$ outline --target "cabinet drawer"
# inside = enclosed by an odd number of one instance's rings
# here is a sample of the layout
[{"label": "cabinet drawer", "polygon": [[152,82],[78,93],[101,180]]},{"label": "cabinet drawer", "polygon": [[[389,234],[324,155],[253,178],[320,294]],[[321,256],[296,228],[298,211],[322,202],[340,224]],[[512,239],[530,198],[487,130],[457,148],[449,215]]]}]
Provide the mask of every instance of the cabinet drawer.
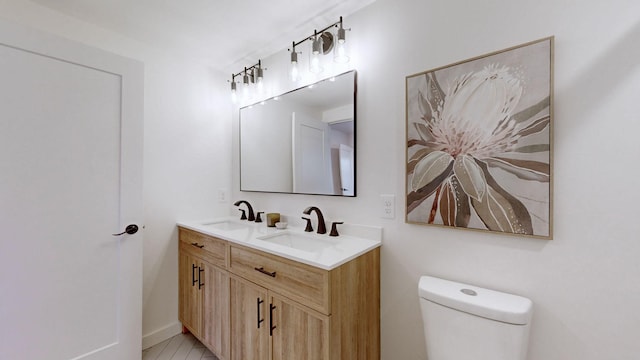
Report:
[{"label": "cabinet drawer", "polygon": [[234,273],[298,302],[324,314],[330,315],[329,290],[329,275],[327,271],[294,261],[259,251],[233,245],[230,249],[230,270]]},{"label": "cabinet drawer", "polygon": [[192,254],[193,253],[211,264],[218,266],[225,269],[227,265],[227,249],[228,245],[226,241],[199,233],[185,228],[179,228],[179,234],[180,242],[187,244],[193,248]]}]

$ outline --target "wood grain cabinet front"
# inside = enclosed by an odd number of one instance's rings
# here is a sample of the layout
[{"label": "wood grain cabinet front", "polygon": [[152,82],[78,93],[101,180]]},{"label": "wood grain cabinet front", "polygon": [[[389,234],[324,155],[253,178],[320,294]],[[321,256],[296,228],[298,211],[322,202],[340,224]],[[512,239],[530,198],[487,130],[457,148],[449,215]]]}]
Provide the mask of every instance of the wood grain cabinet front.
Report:
[{"label": "wood grain cabinet front", "polygon": [[202,316],[201,339],[204,345],[206,346],[222,360],[229,359],[230,349],[230,343],[229,332],[230,324],[229,289],[230,283],[228,272],[220,269],[203,261],[204,274],[202,292]]},{"label": "wood grain cabinet front", "polygon": [[181,246],[180,250],[179,265],[179,317],[184,327],[195,335],[200,335],[202,328],[202,293],[198,287],[198,281],[199,271],[201,267],[201,261],[191,252]]},{"label": "wood grain cabinet front", "polygon": [[326,360],[331,359],[329,349],[331,342],[329,333],[331,317],[320,313],[274,293],[270,297],[271,314],[273,327],[272,334],[272,360],[292,360],[296,359],[317,360]]},{"label": "wood grain cabinet front", "polygon": [[180,319],[185,327],[222,360],[345,360],[376,360],[380,358],[380,323],[379,319],[380,285],[380,249],[375,248],[331,270],[325,270],[251,248],[180,228]]},{"label": "wood grain cabinet front", "polygon": [[[256,299],[242,299],[233,289],[231,298],[232,318],[232,355],[236,347],[242,348],[243,337],[234,328],[243,328],[254,325],[256,331],[262,331],[262,336],[268,332],[271,339],[271,360],[343,360],[379,360],[380,333],[379,320],[379,248],[374,249],[332,270],[325,270],[233,243],[230,247],[229,270],[232,275],[232,288],[236,277],[260,287],[268,300],[250,315],[246,323],[238,324],[240,315],[235,312],[245,308],[244,304]],[[257,317],[263,317],[269,326],[258,329],[256,323],[250,323]]]},{"label": "wood grain cabinet front", "polygon": [[[229,320],[229,276],[226,266],[222,268],[209,262],[212,257],[225,259],[222,263],[226,263],[226,251],[225,247],[222,254],[213,253],[209,250],[191,244],[192,236],[188,231],[188,241],[182,241],[184,233],[181,228],[180,234],[181,238],[179,249],[179,319],[182,323],[184,328],[190,332],[222,360],[226,360],[230,358]],[[199,242],[207,244],[220,242],[221,240],[211,238],[215,241]]]},{"label": "wood grain cabinet front", "polygon": [[230,296],[231,300],[231,360],[244,360],[248,359],[261,360],[269,360],[270,341],[269,302],[267,291],[265,288],[246,280],[236,276],[231,276]]},{"label": "wood grain cabinet front", "polygon": [[256,283],[260,284],[274,292],[278,293],[307,306],[324,313],[330,313],[329,290],[329,272],[318,268],[256,250],[235,246],[230,246],[230,271]]}]

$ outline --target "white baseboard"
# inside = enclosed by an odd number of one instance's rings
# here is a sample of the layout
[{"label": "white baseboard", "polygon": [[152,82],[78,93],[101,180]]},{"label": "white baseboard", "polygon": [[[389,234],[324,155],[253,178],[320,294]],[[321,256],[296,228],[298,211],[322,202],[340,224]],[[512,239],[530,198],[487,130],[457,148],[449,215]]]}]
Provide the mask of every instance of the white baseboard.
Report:
[{"label": "white baseboard", "polygon": [[143,335],[142,340],[142,349],[146,349],[172,337],[182,332],[182,324],[179,322],[175,322],[164,327],[147,334]]}]

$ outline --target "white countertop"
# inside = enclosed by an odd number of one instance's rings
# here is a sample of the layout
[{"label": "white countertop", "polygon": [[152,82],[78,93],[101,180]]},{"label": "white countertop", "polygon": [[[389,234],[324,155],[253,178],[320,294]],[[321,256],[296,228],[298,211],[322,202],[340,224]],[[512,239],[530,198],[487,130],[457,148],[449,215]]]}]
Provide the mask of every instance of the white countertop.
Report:
[{"label": "white countertop", "polygon": [[[265,222],[259,223],[239,220],[233,217],[220,218],[202,221],[181,221],[177,223],[178,226],[189,229],[234,243],[249,247],[327,270],[331,270],[373,249],[381,246],[382,228],[378,227],[363,225],[346,224],[338,225],[339,236],[333,237],[328,235],[331,226],[327,226],[327,234],[322,234],[304,232],[302,227],[290,226],[284,230],[280,230],[273,227],[267,227]],[[303,236],[313,243],[322,245],[320,250],[306,250],[259,239],[263,237],[278,235],[289,234],[293,236]]]}]

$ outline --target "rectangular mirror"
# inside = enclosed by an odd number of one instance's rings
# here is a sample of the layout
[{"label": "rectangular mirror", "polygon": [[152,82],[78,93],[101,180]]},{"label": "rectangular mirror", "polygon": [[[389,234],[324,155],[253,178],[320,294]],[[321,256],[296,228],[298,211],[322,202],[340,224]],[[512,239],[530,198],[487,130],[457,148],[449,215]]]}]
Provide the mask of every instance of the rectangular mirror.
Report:
[{"label": "rectangular mirror", "polygon": [[249,191],[345,196],[356,196],[356,159],[355,148],[356,110],[356,71],[350,71],[334,77],[240,109],[240,191]]}]

